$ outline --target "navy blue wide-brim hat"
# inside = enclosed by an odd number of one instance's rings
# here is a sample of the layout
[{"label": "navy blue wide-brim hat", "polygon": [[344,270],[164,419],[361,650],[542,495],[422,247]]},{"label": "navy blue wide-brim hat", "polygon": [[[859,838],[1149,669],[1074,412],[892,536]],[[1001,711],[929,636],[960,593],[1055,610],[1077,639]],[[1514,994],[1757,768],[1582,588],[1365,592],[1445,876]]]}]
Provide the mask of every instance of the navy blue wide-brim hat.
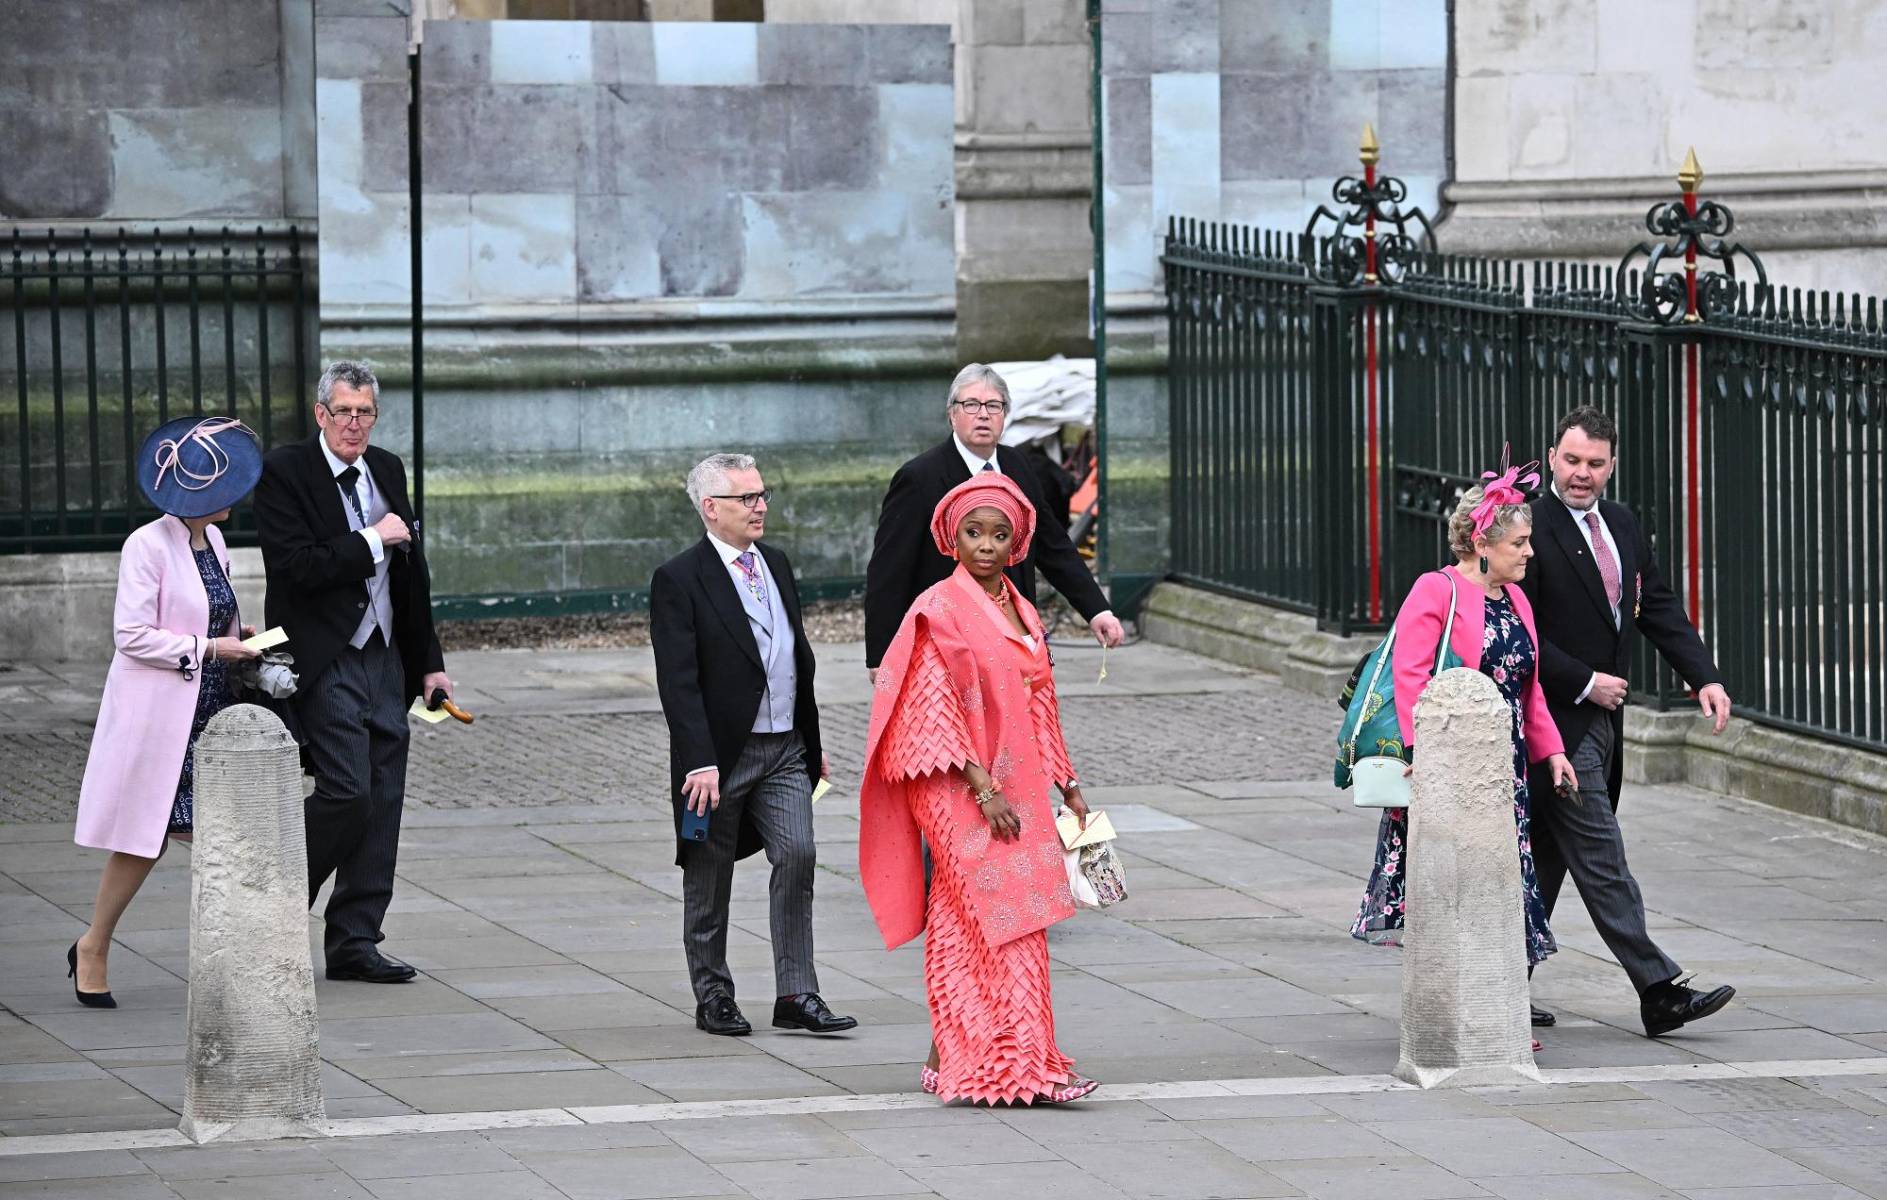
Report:
[{"label": "navy blue wide-brim hat", "polygon": [[188,416],[163,423],[144,440],[136,465],[138,483],[147,498],[164,513],[182,518],[204,517],[236,505],[254,489],[262,470],[262,448],[254,433],[234,418]]}]

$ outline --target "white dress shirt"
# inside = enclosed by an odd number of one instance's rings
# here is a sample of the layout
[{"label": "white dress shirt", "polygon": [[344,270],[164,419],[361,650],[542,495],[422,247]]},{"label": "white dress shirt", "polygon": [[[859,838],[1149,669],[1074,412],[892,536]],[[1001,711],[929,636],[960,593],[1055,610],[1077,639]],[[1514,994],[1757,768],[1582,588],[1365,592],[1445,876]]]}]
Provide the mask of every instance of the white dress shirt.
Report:
[{"label": "white dress shirt", "polygon": [[[371,512],[375,491],[375,486],[370,472],[367,468],[363,454],[353,465],[359,469],[354,491],[359,503],[359,513]],[[377,566],[385,557],[383,541],[378,531],[369,526],[356,531],[367,541],[371,551],[373,563]],[[332,452],[322,437],[319,443],[339,489],[338,477],[349,465]],[[343,489],[343,503],[348,503]]]},{"label": "white dress shirt", "polygon": [[994,447],[987,459],[979,456],[972,450],[953,432],[953,443],[971,474],[975,475],[988,468],[999,474],[1003,473]]},{"label": "white dress shirt", "polygon": [[[1565,503],[1555,487],[1551,489],[1554,495],[1566,508],[1587,546],[1588,553],[1593,554],[1596,570],[1596,553],[1593,543],[1594,532],[1586,521],[1586,515],[1591,514],[1597,517],[1598,533],[1602,537],[1616,567],[1620,571],[1621,601],[1623,593],[1622,562],[1616,542],[1595,499],[1591,508],[1582,510]],[[1574,703],[1585,703],[1596,680],[1595,672]],[[1615,627],[1619,627],[1622,618],[1618,605],[1613,605],[1611,609]]]}]

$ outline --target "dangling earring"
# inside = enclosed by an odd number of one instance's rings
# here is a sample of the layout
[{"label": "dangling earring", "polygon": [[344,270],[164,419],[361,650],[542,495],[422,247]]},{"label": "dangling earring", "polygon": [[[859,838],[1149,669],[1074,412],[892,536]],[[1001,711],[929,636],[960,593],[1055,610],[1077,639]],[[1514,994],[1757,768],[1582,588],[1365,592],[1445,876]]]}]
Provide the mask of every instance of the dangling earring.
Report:
[{"label": "dangling earring", "polygon": [[1479,559],[1479,572],[1485,577],[1488,573],[1490,568],[1488,559],[1484,554]]}]

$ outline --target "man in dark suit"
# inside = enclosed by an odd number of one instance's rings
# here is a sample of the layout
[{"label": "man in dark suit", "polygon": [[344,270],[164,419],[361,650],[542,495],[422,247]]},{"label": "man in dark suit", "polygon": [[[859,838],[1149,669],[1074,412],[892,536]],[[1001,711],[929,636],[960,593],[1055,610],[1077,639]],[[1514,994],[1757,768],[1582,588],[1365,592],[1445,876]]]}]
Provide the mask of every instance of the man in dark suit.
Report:
[{"label": "man in dark suit", "polygon": [[998,471],[1019,485],[1037,510],[1036,535],[1026,558],[1007,572],[1021,593],[1033,603],[1037,569],[1088,622],[1095,637],[1104,646],[1119,645],[1124,633],[1093,575],[1069,539],[1065,513],[1057,514],[1045,501],[1039,479],[1021,452],[998,443],[1009,407],[1009,390],[1000,375],[985,364],[971,363],[960,371],[949,391],[945,411],[953,436],[905,463],[894,475],[884,498],[867,573],[865,599],[867,668],[874,673],[914,600],[924,591],[953,572],[956,563],[938,552],[928,529],[937,503],[952,488],[970,478],[972,472]]},{"label": "man in dark suit", "polygon": [[[1642,633],[1695,690],[1703,714],[1720,734],[1732,708],[1715,665],[1673,590],[1664,582],[1650,546],[1630,508],[1600,498],[1616,464],[1617,425],[1598,409],[1583,406],[1561,419],[1548,460],[1553,477],[1552,490],[1532,501],[1534,556],[1521,587],[1532,602],[1541,644],[1538,677],[1579,779],[1577,795],[1556,794],[1544,772],[1534,769],[1530,784],[1533,843],[1539,886],[1549,916],[1569,870],[1600,934],[1641,995],[1641,1015],[1647,1036],[1657,1036],[1721,1010],[1735,992],[1726,985],[1704,993],[1685,985],[1678,967],[1649,937],[1640,888],[1628,868],[1616,812],[1622,779],[1623,707],[1636,634]],[[1551,1014],[1534,1009],[1534,1025],[1552,1025]]]},{"label": "man in dark suit", "polygon": [[[815,666],[790,565],[784,553],[761,544],[770,495],[750,455],[716,454],[700,462],[687,477],[689,500],[707,528],[701,541],[656,569],[650,591],[652,638],[659,696],[670,734],[671,785],[684,887],[684,946],[697,1005],[696,1027],[720,1035],[746,1035],[752,1028],[737,1006],[725,952],[732,878],[735,861],[763,847],[771,864],[770,925],[776,987],[773,1026],[829,1033],[854,1028],[857,1020],[833,1014],[818,994],[812,935],[815,845],[811,800],[814,782],[828,775],[813,688]],[[684,809],[709,818],[703,842],[682,837]]]},{"label": "man in dark suit", "polygon": [[378,952],[382,924],[393,890],[408,749],[407,708],[414,697],[452,691],[431,617],[429,575],[413,519],[400,458],[368,443],[378,415],[378,380],[364,364],[342,361],[328,366],[317,386],[317,436],[269,452],[253,500],[266,576],[266,622],[285,629],[301,683],[286,709],[316,783],[304,806],[311,903],[330,874],[336,879],[325,915],[324,946],[327,978],[389,983],[412,979],[414,968]]}]

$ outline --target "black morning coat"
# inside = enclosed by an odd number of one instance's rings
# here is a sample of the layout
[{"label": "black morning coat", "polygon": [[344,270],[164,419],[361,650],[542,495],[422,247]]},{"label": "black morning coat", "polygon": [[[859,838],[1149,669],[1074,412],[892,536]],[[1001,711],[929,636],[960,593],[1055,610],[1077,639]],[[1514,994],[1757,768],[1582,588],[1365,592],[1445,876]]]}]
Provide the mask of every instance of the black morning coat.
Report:
[{"label": "black morning coat", "polygon": [[[351,640],[366,609],[375,566],[367,540],[349,526],[346,502],[322,451],[319,432],[313,438],[280,446],[268,453],[252,500],[266,575],[265,626],[285,628],[302,688],[313,682]],[[443,670],[443,658],[432,620],[429,572],[417,527],[408,549],[385,547],[395,644],[403,664],[406,699],[420,695],[424,675]],[[361,458],[392,512],[414,526],[403,465],[397,454],[369,445]],[[291,719],[294,705],[281,706]]]},{"label": "black morning coat", "polygon": [[[885,496],[868,567],[865,596],[866,666],[877,668],[911,605],[922,592],[951,574],[956,561],[939,553],[929,530],[936,504],[953,488],[970,478],[970,471],[952,438],[906,462],[894,475]],[[1035,604],[1035,579],[1037,571],[1087,620],[1110,608],[1089,567],[1073,545],[1062,519],[1048,508],[1036,472],[1019,450],[998,446],[997,468],[1024,491],[1037,512],[1036,527],[1028,556],[1005,572],[1025,598]]]},{"label": "black morning coat", "polygon": [[[677,865],[683,864],[691,844],[680,839],[683,779],[688,771],[711,765],[719,768],[725,786],[750,734],[764,696],[766,676],[757,641],[727,565],[706,536],[655,570],[650,589],[651,633],[659,696],[669,732],[671,794],[678,841]],[[794,725],[804,741],[806,767],[815,785],[820,776],[822,746],[814,690],[815,657],[804,631],[802,609],[790,563],[784,553],[759,541],[755,543],[777,586],[795,638],[796,687]],[[743,820],[737,843],[737,858],[762,848],[753,823]]]},{"label": "black morning coat", "polygon": [[[1616,810],[1622,781],[1623,707],[1610,711],[1578,700],[1595,671],[1626,677],[1640,631],[1693,690],[1723,680],[1678,597],[1662,577],[1653,552],[1633,512],[1623,505],[1600,499],[1598,512],[1617,543],[1622,594],[1619,626],[1614,625],[1598,567],[1568,507],[1548,489],[1532,502],[1534,556],[1520,585],[1531,603],[1540,640],[1538,677],[1569,757],[1578,747],[1593,720],[1607,716],[1614,723],[1615,747],[1607,784]],[[1530,792],[1539,803],[1552,794],[1550,775],[1537,763]]]}]

